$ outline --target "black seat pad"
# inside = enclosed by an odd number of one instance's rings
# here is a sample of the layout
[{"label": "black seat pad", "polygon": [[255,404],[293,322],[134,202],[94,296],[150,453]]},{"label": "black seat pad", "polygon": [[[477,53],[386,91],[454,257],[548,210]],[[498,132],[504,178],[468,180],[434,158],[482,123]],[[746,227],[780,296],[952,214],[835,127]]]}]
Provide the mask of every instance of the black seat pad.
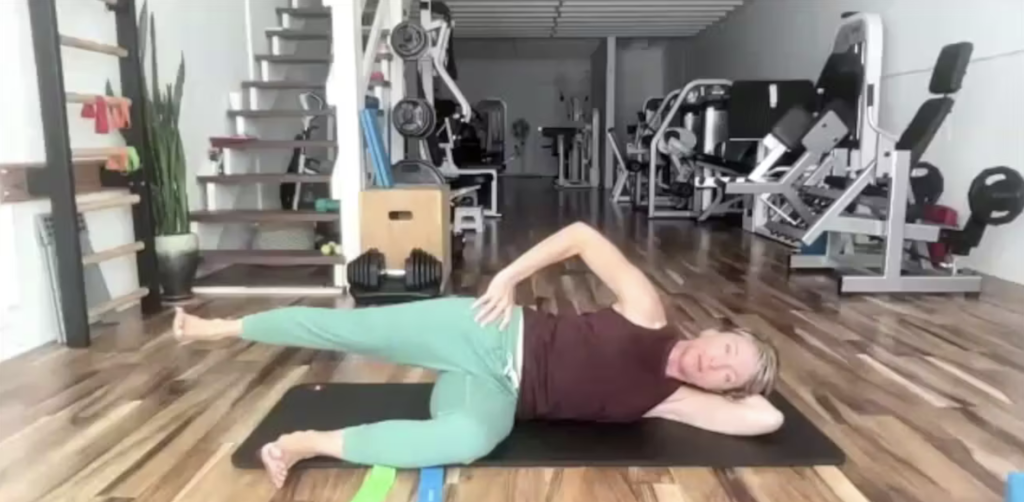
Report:
[{"label": "black seat pad", "polygon": [[753,171],[755,166],[743,162],[725,159],[717,156],[702,154],[695,154],[693,157],[696,161],[717,166],[734,171],[740,174],[748,174]]}]

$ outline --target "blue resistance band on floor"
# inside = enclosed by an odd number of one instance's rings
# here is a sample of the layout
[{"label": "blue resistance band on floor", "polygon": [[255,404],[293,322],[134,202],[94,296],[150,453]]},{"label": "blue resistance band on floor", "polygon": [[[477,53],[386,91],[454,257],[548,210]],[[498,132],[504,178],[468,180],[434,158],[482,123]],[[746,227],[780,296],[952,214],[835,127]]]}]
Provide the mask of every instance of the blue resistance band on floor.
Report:
[{"label": "blue resistance band on floor", "polygon": [[443,502],[444,469],[439,467],[433,468],[425,468],[420,470],[420,476],[418,490],[418,502]]},{"label": "blue resistance band on floor", "polygon": [[1005,502],[1024,502],[1024,472],[1011,472],[1008,477],[1005,495]]}]

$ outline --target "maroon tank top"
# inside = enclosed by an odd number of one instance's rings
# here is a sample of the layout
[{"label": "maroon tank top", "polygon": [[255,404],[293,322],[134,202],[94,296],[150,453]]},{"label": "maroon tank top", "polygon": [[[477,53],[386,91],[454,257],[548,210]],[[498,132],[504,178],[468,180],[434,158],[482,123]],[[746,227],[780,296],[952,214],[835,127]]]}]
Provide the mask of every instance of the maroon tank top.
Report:
[{"label": "maroon tank top", "polygon": [[516,419],[580,420],[608,422],[638,421],[648,411],[671,395],[681,384],[664,375],[668,357],[679,337],[665,330],[651,330],[635,325],[613,309],[607,308],[591,313],[554,315],[524,308],[523,333],[523,365]]}]

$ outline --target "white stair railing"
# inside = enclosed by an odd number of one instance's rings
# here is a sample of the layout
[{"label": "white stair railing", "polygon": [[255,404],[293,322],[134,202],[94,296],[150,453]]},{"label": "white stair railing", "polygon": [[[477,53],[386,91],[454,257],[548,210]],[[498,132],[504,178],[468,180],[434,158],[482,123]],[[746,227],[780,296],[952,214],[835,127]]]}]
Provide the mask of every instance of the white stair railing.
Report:
[{"label": "white stair railing", "polygon": [[[332,10],[331,20],[333,37],[332,60],[326,88],[327,101],[335,108],[335,125],[336,159],[331,177],[331,197],[339,201],[341,250],[347,264],[361,253],[359,197],[366,183],[366,158],[359,114],[365,107],[371,76],[374,71],[384,32],[396,24],[402,13],[403,0],[379,0],[365,46],[362,42],[363,36],[362,20],[365,1],[335,0],[324,0],[324,4]],[[382,68],[385,78],[389,79],[392,87],[387,93],[378,93],[381,109],[387,111],[391,105],[390,101],[404,96],[403,60],[393,55]],[[389,148],[392,162],[404,158],[404,139],[391,133]],[[344,265],[337,265],[334,274],[334,285],[344,287],[348,284]],[[386,130],[393,130],[388,119]]]},{"label": "white stair railing", "polygon": [[[367,93],[370,79],[373,71],[377,56],[379,52],[382,32],[389,18],[388,14],[390,10],[389,2],[385,0],[381,0],[378,5],[374,15],[374,19],[370,29],[366,44],[363,48],[363,55],[362,62],[359,73],[359,88],[364,95]],[[362,16],[361,13],[359,19],[360,40],[361,42],[362,27],[361,22]]]},{"label": "white stair railing", "polygon": [[[352,261],[361,252],[359,195],[364,186],[363,146],[359,115],[360,111],[365,104],[365,87],[360,86],[361,47],[362,31],[361,21],[362,3],[348,0],[325,0],[324,5],[332,9],[332,63],[326,86],[327,101],[335,108],[336,134],[334,138],[337,156],[331,179],[331,197],[339,201],[341,236],[341,250],[346,262]],[[344,265],[335,266],[334,285],[345,287],[347,283]]]}]

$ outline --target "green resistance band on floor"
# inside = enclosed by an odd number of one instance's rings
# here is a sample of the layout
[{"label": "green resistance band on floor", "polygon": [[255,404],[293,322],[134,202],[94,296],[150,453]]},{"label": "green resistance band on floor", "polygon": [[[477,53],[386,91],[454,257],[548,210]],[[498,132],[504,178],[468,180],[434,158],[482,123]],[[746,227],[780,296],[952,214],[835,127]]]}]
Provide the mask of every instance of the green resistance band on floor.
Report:
[{"label": "green resistance band on floor", "polygon": [[378,466],[374,466],[366,475],[360,488],[350,502],[382,502],[386,498],[396,479],[396,470],[393,468]]}]

